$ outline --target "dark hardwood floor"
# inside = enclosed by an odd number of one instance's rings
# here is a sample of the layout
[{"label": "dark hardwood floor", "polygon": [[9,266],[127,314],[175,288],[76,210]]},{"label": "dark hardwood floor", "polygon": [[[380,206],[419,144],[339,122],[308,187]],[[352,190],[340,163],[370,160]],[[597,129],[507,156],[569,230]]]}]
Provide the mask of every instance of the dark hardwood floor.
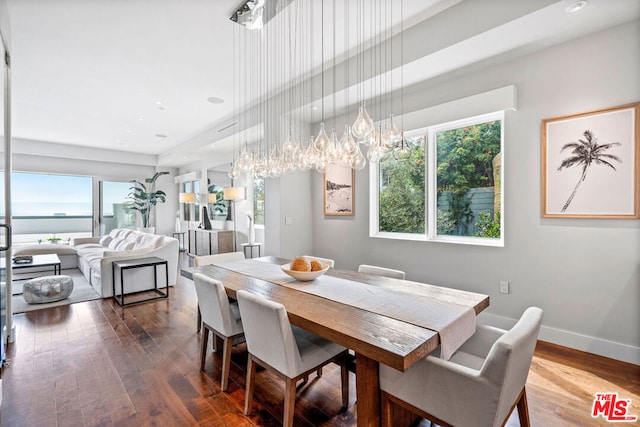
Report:
[{"label": "dark hardwood floor", "polygon": [[[284,386],[277,378],[265,371],[258,372],[253,414],[247,418],[242,414],[247,349],[242,343],[233,351],[231,378],[227,393],[221,393],[219,386],[219,358],[215,355],[208,358],[205,373],[199,372],[199,351],[200,335],[196,333],[196,298],[192,281],[181,278],[168,299],[122,308],[109,299],[93,301],[16,315],[17,340],[7,350],[8,363],[3,372],[3,399],[0,411],[0,425],[4,427],[25,426],[234,426],[280,426]],[[530,372],[527,391],[532,426],[574,426],[608,425],[602,418],[592,420],[590,413],[595,392],[618,392],[621,398],[632,399],[631,414],[640,415],[640,367],[545,343],[539,343]],[[350,405],[346,411],[341,410],[339,368],[333,365],[325,368],[322,378],[311,378],[308,383],[299,386],[294,423],[301,426],[356,426],[355,377],[352,373]],[[507,425],[518,426],[517,414],[513,414]]]}]

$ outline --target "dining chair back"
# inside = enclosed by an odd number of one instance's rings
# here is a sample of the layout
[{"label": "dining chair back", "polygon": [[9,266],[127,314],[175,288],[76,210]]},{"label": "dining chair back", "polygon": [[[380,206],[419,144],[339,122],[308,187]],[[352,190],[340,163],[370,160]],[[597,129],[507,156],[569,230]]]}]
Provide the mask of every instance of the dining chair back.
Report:
[{"label": "dining chair back", "polygon": [[388,277],[393,278],[401,279],[405,279],[405,272],[400,270],[393,269],[371,265],[361,264],[358,268],[358,272],[375,275]]},{"label": "dining chair back", "polygon": [[400,372],[385,365],[380,364],[380,386],[382,391],[383,425],[392,426],[391,415],[393,406],[398,405],[442,426],[472,427],[477,426],[502,426],[516,406],[521,426],[530,426],[525,386],[544,312],[536,307],[529,307],[513,328],[507,331],[479,324],[476,333],[448,360],[441,359],[436,351],[404,372]]},{"label": "dining chair back", "polygon": [[310,259],[314,259],[322,262],[329,265],[332,269],[333,267],[334,269],[335,263],[333,259],[324,258],[308,255],[302,255],[306,258]]},{"label": "dining chair back", "polygon": [[199,273],[194,273],[193,277],[204,329],[201,345],[201,351],[200,370],[204,371],[209,331],[222,339],[223,343],[222,371],[221,386],[222,392],[227,389],[230,364],[231,349],[235,338],[243,336],[243,328],[237,303],[230,303],[225,291],[224,285],[220,281]]},{"label": "dining chair back", "polygon": [[[194,263],[195,267],[198,267],[208,265],[217,265],[221,263],[227,262],[240,261],[245,259],[244,252],[227,252],[229,253],[213,254],[212,255],[196,256],[194,258]],[[200,305],[198,305],[197,314],[197,332],[200,332],[202,327],[202,319]],[[215,347],[215,341],[214,343],[214,349]]]},{"label": "dining chair back", "polygon": [[236,294],[243,319],[245,334],[249,355],[245,399],[245,414],[249,415],[251,411],[256,370],[256,365],[260,365],[286,381],[283,423],[285,427],[292,426],[295,404],[296,382],[301,379],[306,379],[310,373],[331,362],[335,362],[341,364],[342,392],[343,407],[348,405],[348,373],[346,363],[346,348],[322,338],[301,328],[290,324],[285,307],[283,305],[247,291],[239,290]]},{"label": "dining chair back", "polygon": [[226,262],[231,262],[235,261],[244,260],[245,258],[244,252],[229,252],[227,253],[198,256],[194,257],[194,265],[197,267],[207,265],[215,265]]}]

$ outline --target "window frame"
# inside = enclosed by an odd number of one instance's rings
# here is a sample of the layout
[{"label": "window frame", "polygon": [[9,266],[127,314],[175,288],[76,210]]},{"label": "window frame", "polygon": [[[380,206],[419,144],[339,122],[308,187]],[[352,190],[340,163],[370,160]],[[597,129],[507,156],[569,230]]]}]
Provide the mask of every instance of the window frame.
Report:
[{"label": "window frame", "polygon": [[[504,175],[505,143],[505,119],[504,109],[493,112],[464,118],[412,130],[406,134],[418,134],[422,133],[426,136],[425,159],[425,233],[406,233],[384,232],[380,231],[379,224],[380,168],[379,163],[370,163],[369,171],[370,197],[369,222],[370,220],[369,236],[375,238],[461,244],[500,247],[504,247],[505,238],[504,215],[505,196]],[[463,127],[476,125],[497,120],[500,120],[501,137],[500,150],[502,157],[500,172],[501,201],[500,206],[500,238],[442,235],[437,235],[437,156],[436,133]]]}]

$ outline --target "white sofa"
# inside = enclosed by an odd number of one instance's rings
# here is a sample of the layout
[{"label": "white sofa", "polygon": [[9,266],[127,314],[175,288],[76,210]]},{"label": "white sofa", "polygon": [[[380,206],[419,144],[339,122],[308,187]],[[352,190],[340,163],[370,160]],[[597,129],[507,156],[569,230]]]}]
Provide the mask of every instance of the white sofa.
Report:
[{"label": "white sofa", "polygon": [[[74,246],[77,252],[78,260],[78,267],[88,281],[100,295],[104,298],[113,296],[113,281],[112,262],[121,260],[152,257],[157,257],[168,261],[168,272],[169,286],[174,286],[177,280],[179,245],[178,240],[171,237],[146,233],[128,229],[114,229],[108,235],[94,238],[79,238],[74,240]],[[126,285],[125,292],[136,292],[154,288],[153,268],[147,268],[126,269],[124,279]],[[165,275],[162,267],[158,267],[158,287],[166,287]],[[118,281],[117,295],[120,292]]]}]

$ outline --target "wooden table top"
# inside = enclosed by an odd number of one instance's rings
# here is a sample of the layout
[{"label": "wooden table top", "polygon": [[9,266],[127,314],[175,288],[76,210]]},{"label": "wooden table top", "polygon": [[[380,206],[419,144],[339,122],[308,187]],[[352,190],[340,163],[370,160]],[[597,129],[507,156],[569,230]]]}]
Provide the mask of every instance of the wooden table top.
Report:
[{"label": "wooden table top", "polygon": [[[199,272],[223,282],[229,296],[234,297],[238,290],[248,290],[285,305],[291,323],[353,350],[357,353],[400,370],[405,370],[415,362],[425,357],[439,345],[439,335],[435,331],[403,322],[389,317],[350,306],[228,270],[222,267],[210,265],[185,270],[181,273],[188,277],[189,273]],[[415,293],[441,301],[466,305],[474,308],[476,314],[488,307],[490,298],[485,295],[443,287],[343,270],[330,269],[326,274],[383,288],[390,288],[410,294]],[[275,257],[262,257],[257,260],[284,265],[288,260]]]}]

